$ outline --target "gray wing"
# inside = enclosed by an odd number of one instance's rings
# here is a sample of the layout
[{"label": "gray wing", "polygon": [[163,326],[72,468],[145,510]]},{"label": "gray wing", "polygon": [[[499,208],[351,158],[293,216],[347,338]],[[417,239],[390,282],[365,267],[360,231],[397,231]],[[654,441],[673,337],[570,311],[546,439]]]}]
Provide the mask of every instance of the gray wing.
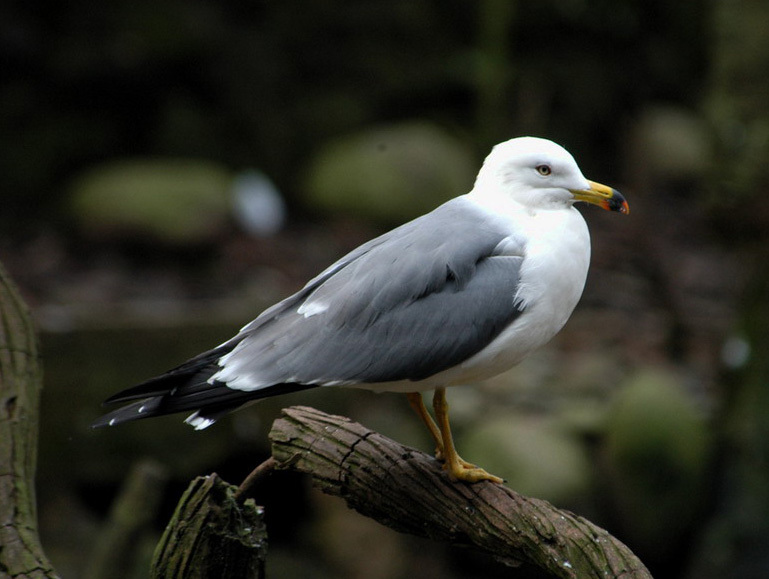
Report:
[{"label": "gray wing", "polygon": [[279,383],[320,384],[365,383],[423,379],[464,361],[482,349],[523,311],[515,299],[523,256],[523,244],[510,233],[510,225],[489,214],[462,197],[446,203],[434,211],[369,242],[332,265],[293,296],[267,310],[236,336],[237,346],[219,361],[223,368],[214,378],[238,389],[253,390]]}]

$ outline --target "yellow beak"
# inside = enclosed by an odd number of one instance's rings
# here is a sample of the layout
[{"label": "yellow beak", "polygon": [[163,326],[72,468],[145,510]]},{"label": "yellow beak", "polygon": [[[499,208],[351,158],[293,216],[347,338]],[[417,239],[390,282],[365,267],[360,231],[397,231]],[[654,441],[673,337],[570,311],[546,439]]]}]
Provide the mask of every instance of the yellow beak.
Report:
[{"label": "yellow beak", "polygon": [[584,201],[598,206],[606,210],[619,212],[625,214],[629,214],[629,207],[627,202],[621,193],[615,189],[605,185],[592,181],[588,181],[590,188],[585,190],[570,190],[576,201]]}]

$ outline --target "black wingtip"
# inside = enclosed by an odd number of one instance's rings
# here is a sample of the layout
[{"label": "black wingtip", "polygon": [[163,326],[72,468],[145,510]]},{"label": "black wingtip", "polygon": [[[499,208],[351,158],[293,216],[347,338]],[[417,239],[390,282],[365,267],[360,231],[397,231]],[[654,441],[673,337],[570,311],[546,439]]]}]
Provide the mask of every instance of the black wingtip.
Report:
[{"label": "black wingtip", "polygon": [[158,399],[147,399],[127,405],[112,411],[99,417],[91,424],[91,428],[96,429],[101,428],[150,417],[157,415],[153,410],[152,406],[157,406]]},{"label": "black wingtip", "polygon": [[219,369],[218,360],[233,349],[239,340],[234,339],[229,342],[196,356],[165,373],[150,379],[130,388],[120,391],[106,399],[103,404],[108,405],[157,397],[164,397],[179,389],[185,389],[190,383],[199,384],[206,383]]},{"label": "black wingtip", "polygon": [[[176,375],[169,373],[148,380],[130,388],[125,389],[114,394],[102,402],[102,406],[106,406],[114,404],[165,396],[177,388],[184,385],[192,379],[192,375]],[[203,381],[209,375],[213,373],[214,369],[211,369],[202,377]]]}]

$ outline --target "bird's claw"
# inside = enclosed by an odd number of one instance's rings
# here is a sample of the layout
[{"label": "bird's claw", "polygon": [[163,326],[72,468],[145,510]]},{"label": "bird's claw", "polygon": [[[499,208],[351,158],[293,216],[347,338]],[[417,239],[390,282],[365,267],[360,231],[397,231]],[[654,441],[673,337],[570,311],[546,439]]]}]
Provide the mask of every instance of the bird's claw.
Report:
[{"label": "bird's claw", "polygon": [[501,478],[491,474],[481,468],[462,461],[452,465],[446,462],[443,467],[448,473],[451,479],[471,483],[487,480],[501,485],[505,481]]},{"label": "bird's claw", "polygon": [[[456,459],[460,466],[465,469],[474,469],[483,470],[478,467],[474,464],[466,461],[457,455]],[[438,447],[435,451],[435,458],[439,461],[446,462],[445,456],[442,448]]]},{"label": "bird's claw", "polygon": [[436,459],[443,462],[443,469],[447,471],[451,479],[471,483],[487,480],[500,484],[504,483],[504,479],[491,474],[474,464],[464,460],[459,455],[455,455],[454,460],[446,460],[443,449],[437,447],[435,454]]}]

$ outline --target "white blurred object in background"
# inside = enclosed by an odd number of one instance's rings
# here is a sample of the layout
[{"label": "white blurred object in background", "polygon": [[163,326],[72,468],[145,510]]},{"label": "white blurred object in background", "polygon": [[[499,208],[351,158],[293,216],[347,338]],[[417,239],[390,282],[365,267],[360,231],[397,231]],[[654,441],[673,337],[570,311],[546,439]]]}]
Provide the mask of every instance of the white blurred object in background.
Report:
[{"label": "white blurred object in background", "polygon": [[235,177],[232,182],[231,191],[234,215],[238,222],[245,231],[254,236],[261,237],[266,237],[276,234],[283,226],[286,219],[286,208],[284,200],[274,183],[264,174],[256,170],[248,170]]}]

